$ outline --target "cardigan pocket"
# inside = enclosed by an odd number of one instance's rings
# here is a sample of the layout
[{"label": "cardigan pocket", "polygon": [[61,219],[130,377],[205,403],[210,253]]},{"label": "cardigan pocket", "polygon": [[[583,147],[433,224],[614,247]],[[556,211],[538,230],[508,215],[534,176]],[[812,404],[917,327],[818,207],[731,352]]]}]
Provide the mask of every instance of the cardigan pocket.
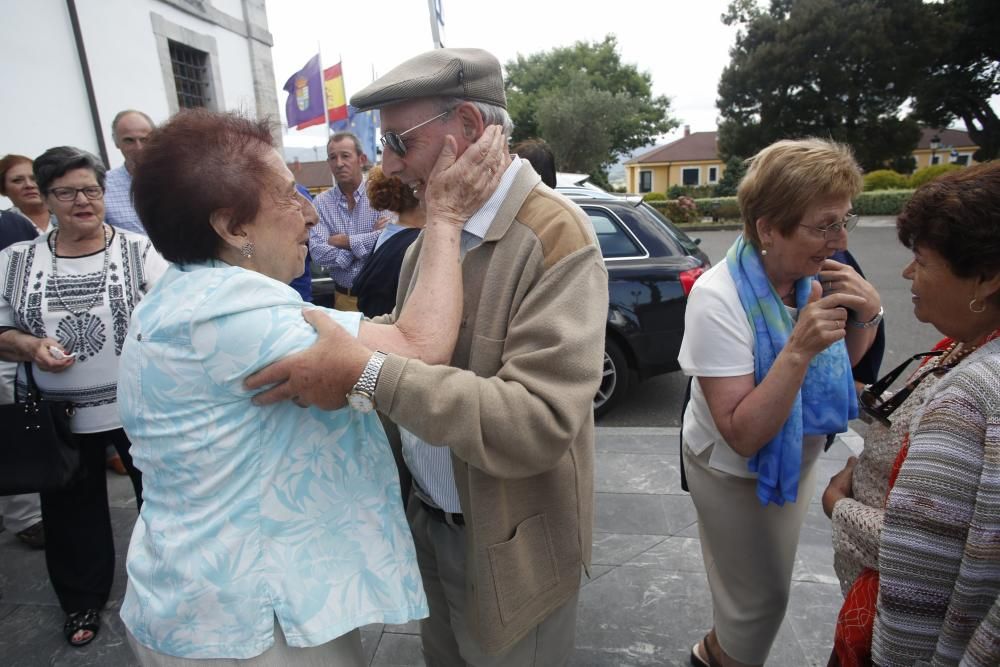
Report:
[{"label": "cardigan pocket", "polygon": [[557,586],[559,579],[551,537],[545,514],[539,514],[527,518],[518,525],[512,539],[488,547],[490,566],[502,623],[508,624],[514,621],[519,613],[544,594]]}]

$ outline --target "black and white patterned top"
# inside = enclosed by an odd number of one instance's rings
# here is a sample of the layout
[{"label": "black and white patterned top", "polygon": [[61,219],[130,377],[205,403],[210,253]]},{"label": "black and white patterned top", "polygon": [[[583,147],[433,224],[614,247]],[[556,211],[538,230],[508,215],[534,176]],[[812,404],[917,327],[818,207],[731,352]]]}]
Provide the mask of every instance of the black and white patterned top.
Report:
[{"label": "black and white patterned top", "polygon": [[[76,363],[60,373],[47,373],[34,368],[35,380],[45,398],[72,401],[77,409],[72,422],[73,431],[80,433],[101,432],[121,427],[116,402],[118,362],[132,311],[141,298],[166,269],[167,263],[155,250],[147,237],[113,228],[108,249],[108,273],[101,296],[94,301],[95,292],[102,285],[103,251],[73,259],[57,256],[58,277],[52,275],[51,232],[33,240],[14,244],[0,252],[0,328],[11,327],[38,337],[50,337],[58,341],[67,352],[76,353]],[[93,307],[81,313],[93,301]]]}]

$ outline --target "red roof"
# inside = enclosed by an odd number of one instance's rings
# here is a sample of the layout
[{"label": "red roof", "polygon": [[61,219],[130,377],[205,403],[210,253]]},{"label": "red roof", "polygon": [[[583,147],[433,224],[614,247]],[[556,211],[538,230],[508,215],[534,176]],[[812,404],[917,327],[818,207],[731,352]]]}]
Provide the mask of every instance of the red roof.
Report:
[{"label": "red roof", "polygon": [[719,160],[717,142],[717,131],[709,132],[695,132],[662,146],[658,146],[628,162],[625,164],[640,164],[708,160]]},{"label": "red roof", "polygon": [[936,135],[942,145],[938,148],[967,147],[977,146],[965,130],[949,129],[943,129],[923,128],[921,132],[921,136],[918,142],[917,149],[921,149],[930,150],[930,146],[931,138]]}]

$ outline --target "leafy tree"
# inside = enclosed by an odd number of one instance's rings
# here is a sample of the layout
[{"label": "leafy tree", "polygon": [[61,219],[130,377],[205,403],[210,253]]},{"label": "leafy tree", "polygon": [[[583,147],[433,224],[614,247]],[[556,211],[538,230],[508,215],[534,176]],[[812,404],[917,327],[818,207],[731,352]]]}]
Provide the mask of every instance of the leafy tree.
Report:
[{"label": "leafy tree", "polygon": [[922,14],[921,0],[774,0],[763,10],[752,0],[734,0],[722,18],[726,24],[739,26],[735,46],[730,50],[731,61],[721,76],[717,105],[720,111],[719,143],[721,156],[750,155],[778,139],[811,136],[829,138],[850,144],[863,168],[874,169],[912,151],[920,135],[916,120],[899,118],[898,111],[909,96],[926,59],[919,27]]},{"label": "leafy tree", "polygon": [[990,104],[990,98],[1000,94],[1000,8],[995,0],[949,0],[945,2],[925,5],[926,16],[922,25],[932,27],[934,39],[929,42],[932,57],[923,77],[917,82],[913,115],[933,127],[947,127],[956,117],[962,120],[971,138],[980,148],[973,157],[980,162],[1000,156],[1000,119]]},{"label": "leafy tree", "polygon": [[726,160],[724,171],[715,188],[714,194],[718,197],[729,196],[735,196],[740,182],[747,171],[747,166],[745,160],[738,156],[731,156]]},{"label": "leafy tree", "polygon": [[553,149],[559,170],[588,173],[598,181],[606,182],[604,169],[614,163],[619,156],[652,143],[655,137],[677,127],[677,121],[670,116],[670,101],[666,96],[652,96],[650,75],[620,60],[615,36],[607,35],[602,42],[578,42],[573,45],[517,58],[506,63],[508,108],[515,124],[514,141],[538,136],[545,139]]}]

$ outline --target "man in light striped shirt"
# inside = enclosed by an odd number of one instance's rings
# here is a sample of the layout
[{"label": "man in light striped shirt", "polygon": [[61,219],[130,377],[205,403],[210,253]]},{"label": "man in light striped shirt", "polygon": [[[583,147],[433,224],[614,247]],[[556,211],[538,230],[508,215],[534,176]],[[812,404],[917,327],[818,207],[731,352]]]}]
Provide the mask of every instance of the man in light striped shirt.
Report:
[{"label": "man in light striped shirt", "polygon": [[143,112],[129,109],[119,112],[112,121],[112,136],[115,144],[125,158],[125,164],[107,172],[105,183],[105,221],[111,225],[129,231],[145,234],[145,230],[133,207],[130,192],[132,177],[137,159],[154,127],[151,118]]}]

